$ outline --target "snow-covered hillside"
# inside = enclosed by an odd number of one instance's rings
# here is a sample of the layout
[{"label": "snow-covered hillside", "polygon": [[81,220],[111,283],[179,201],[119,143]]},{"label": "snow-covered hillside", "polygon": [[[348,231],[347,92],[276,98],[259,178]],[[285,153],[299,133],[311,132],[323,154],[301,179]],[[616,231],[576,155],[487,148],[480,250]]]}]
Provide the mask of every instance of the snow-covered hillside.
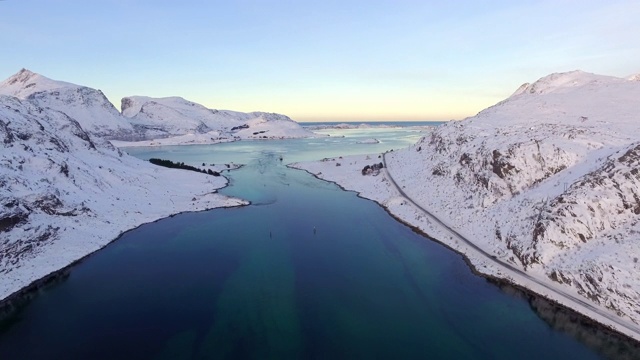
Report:
[{"label": "snow-covered hillside", "polygon": [[299,138],[316,136],[285,115],[260,112],[245,113],[225,110],[213,110],[179,97],[155,98],[136,96],[123,98],[121,103],[122,114],[115,108],[100,90],[61,81],[53,80],[25,69],[23,69],[0,84],[0,95],[13,96],[23,100],[27,100],[43,108],[48,108],[62,112],[79,122],[83,129],[95,136],[113,140],[129,142],[171,138],[170,143],[181,144],[183,140],[187,143],[209,143],[245,139]]},{"label": "snow-covered hillside", "polygon": [[522,88],[508,99],[463,122],[445,124],[416,144],[415,148],[391,154],[388,159],[390,169],[407,168],[398,173],[397,179],[411,195],[459,228],[482,239],[483,245],[517,265],[572,287],[583,296],[618,313],[640,322],[640,284],[636,275],[640,267],[637,259],[640,253],[638,215],[640,211],[640,176],[637,171],[640,128],[640,82],[577,72],[550,75]]},{"label": "snow-covered hillside", "polygon": [[53,80],[25,69],[23,69],[0,84],[0,95],[14,96],[20,99],[27,100],[44,108],[49,108],[63,112],[80,123],[84,130],[93,135],[110,139],[131,140],[140,139],[140,135],[135,133],[131,125],[109,101],[101,91],[61,81]]},{"label": "snow-covered hillside", "polygon": [[[215,191],[226,184],[226,178],[181,170],[162,168],[129,156],[114,148],[108,141],[92,135],[81,126],[82,118],[74,118],[63,112],[43,107],[37,92],[22,99],[0,95],[0,300],[41,278],[104,246],[125,230],[183,211],[194,211],[223,206],[237,206],[245,202],[220,195]],[[56,87],[43,91],[69,94],[73,92],[69,86],[65,91]],[[81,110],[71,103],[72,115],[82,114]],[[94,103],[85,102],[90,113]],[[47,82],[37,82],[38,86],[46,87]]]},{"label": "snow-covered hillside", "polygon": [[574,71],[569,73],[553,74],[523,87],[508,99],[464,121],[444,125],[416,144],[414,148],[392,154],[388,158],[390,169],[406,168],[396,176],[409,194],[441,215],[457,227],[479,237],[487,248],[505,257],[513,263],[554,281],[573,287],[579,294],[619,314],[640,323],[640,282],[638,278],[640,247],[640,181],[638,151],[640,140],[640,82]]},{"label": "snow-covered hillside", "polygon": [[[576,71],[550,75],[530,84],[523,85],[510,97],[470,118],[441,125],[410,148],[386,154],[388,170],[406,194],[487,252],[564,291],[576,294],[604,310],[640,325],[640,223],[640,82],[632,78],[623,79]],[[336,168],[318,163],[299,166],[367,195],[368,190],[390,185],[379,177],[331,174],[351,169],[347,166]],[[394,198],[377,199],[393,211]],[[420,223],[419,214],[405,221]],[[370,190],[370,194],[385,194],[379,190]],[[459,248],[453,241],[450,246]]]},{"label": "snow-covered hillside", "polygon": [[134,127],[145,133],[147,139],[173,137],[183,135],[207,134],[205,138],[217,141],[225,139],[260,139],[313,137],[314,133],[304,129],[296,122],[284,115],[259,112],[246,113],[224,110],[213,110],[179,97],[157,98],[139,96],[123,97],[121,106],[122,114],[130,120]]},{"label": "snow-covered hillside", "polygon": [[179,98],[165,98],[160,101],[147,97],[128,97],[122,99],[121,104],[122,115],[130,119],[131,124],[135,127],[146,133],[148,137],[165,137],[190,133],[205,133],[213,130],[204,124],[203,120],[208,116],[210,110],[198,104]]}]

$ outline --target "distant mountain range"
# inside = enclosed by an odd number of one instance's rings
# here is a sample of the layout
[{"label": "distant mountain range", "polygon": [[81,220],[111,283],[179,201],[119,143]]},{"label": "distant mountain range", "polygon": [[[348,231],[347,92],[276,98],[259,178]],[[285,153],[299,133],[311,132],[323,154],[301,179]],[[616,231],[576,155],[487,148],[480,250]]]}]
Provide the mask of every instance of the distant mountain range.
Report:
[{"label": "distant mountain range", "polygon": [[41,107],[59,111],[78,121],[82,128],[90,134],[111,140],[132,141],[172,137],[190,134],[207,134],[210,142],[235,139],[312,137],[313,133],[304,129],[296,122],[284,115],[260,112],[245,113],[225,110],[214,110],[178,97],[154,98],[139,96],[126,97],[122,99],[122,114],[113,106],[101,91],[87,87],[50,79],[22,68],[17,74],[0,83],[0,94],[14,97],[34,103]]},{"label": "distant mountain range", "polygon": [[147,138],[154,137],[167,137],[188,134],[199,134],[210,133],[221,138],[238,138],[242,139],[257,138],[280,138],[311,137],[315,135],[304,129],[296,122],[284,115],[271,113],[258,112],[246,113],[224,110],[213,110],[179,97],[159,98],[133,96],[122,98],[122,113],[139,132],[145,133]]}]

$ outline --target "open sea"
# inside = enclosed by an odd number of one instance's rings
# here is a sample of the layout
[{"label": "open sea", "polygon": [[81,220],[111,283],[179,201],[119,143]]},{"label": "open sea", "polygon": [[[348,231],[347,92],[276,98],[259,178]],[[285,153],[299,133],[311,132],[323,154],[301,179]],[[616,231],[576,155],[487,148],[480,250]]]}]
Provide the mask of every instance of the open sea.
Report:
[{"label": "open sea", "polygon": [[304,127],[323,126],[327,126],[343,124],[353,125],[355,126],[363,124],[373,126],[378,126],[382,125],[389,126],[408,127],[415,126],[436,126],[444,123],[447,121],[349,121],[345,122],[335,121],[330,122],[300,122],[300,125]]}]

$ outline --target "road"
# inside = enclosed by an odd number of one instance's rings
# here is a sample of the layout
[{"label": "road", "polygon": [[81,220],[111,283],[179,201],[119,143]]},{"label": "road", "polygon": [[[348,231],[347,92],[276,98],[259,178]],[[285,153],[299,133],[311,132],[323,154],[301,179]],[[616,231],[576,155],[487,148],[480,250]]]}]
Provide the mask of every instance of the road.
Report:
[{"label": "road", "polygon": [[395,187],[399,194],[415,207],[424,213],[430,219],[435,223],[450,233],[456,239],[473,249],[486,260],[498,266],[501,270],[510,272],[533,282],[553,294],[560,299],[579,304],[583,307],[596,314],[605,318],[620,329],[626,329],[625,333],[637,340],[640,340],[640,328],[624,321],[619,317],[603,310],[588,302],[584,299],[575,296],[540,280],[530,275],[524,271],[514,266],[495,257],[478,246],[467,238],[456,231],[428,210],[418,204],[406,194],[396,182],[392,175],[386,161],[386,152],[382,157],[385,172],[392,185]]}]

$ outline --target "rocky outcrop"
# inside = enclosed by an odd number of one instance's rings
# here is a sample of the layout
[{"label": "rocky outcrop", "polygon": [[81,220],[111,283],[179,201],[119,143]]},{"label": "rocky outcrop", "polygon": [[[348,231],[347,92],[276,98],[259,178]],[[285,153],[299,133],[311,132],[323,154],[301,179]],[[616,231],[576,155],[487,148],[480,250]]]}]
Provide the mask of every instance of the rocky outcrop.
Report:
[{"label": "rocky outcrop", "polygon": [[560,195],[552,199],[542,210],[541,218],[536,222],[533,243],[537,244],[549,242],[560,248],[573,248],[580,243],[584,243],[609,231],[633,222],[637,222],[640,217],[640,144],[634,144],[622,151],[622,155],[614,154],[598,169],[588,173],[583,176]]},{"label": "rocky outcrop", "polygon": [[0,273],[10,272],[12,268],[20,266],[22,260],[37,253],[39,248],[57,240],[60,227],[38,221],[49,217],[75,217],[80,215],[91,216],[91,210],[82,202],[78,202],[60,194],[59,188],[65,183],[76,185],[76,177],[83,175],[77,165],[71,168],[73,153],[80,151],[94,152],[98,157],[100,151],[110,152],[116,156],[121,156],[121,153],[107,142],[101,140],[96,143],[75,120],[60,112],[43,108],[29,101],[22,102],[16,98],[0,96],[0,132],[4,138],[2,145],[3,151],[0,160],[0,228],[0,241],[3,245],[0,254]]}]

